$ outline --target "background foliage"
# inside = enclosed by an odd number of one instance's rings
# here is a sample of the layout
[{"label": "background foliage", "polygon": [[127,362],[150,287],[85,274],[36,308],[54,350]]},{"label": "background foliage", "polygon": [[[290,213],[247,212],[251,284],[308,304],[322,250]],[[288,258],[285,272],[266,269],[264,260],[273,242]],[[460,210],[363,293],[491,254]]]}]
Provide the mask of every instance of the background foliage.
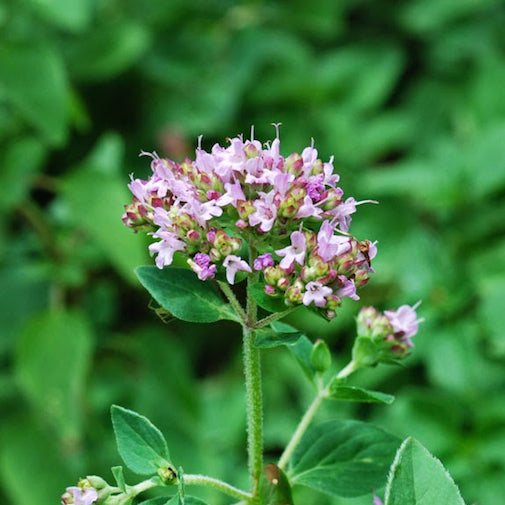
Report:
[{"label": "background foliage", "polygon": [[[273,138],[272,122],[280,122],[283,154],[301,150],[313,137],[323,160],[334,154],[344,191],[361,199],[379,199],[380,206],[360,206],[353,223],[356,236],[380,240],[375,277],[362,293],[362,303],[389,308],[423,299],[420,314],[425,317],[414,355],[404,369],[385,366],[359,374],[354,383],[397,395],[393,406],[352,407],[336,402],[319,416],[370,419],[398,436],[414,435],[449,468],[469,504],[494,505],[505,495],[505,310],[505,93],[505,12],[499,0],[315,1],[137,0],[7,0],[0,5],[0,405],[0,502],[13,505],[56,504],[64,487],[90,472],[110,476],[110,466],[118,464],[109,417],[112,402],[144,413],[166,433],[173,458],[189,472],[205,472],[240,485],[247,477],[235,469],[244,467],[244,418],[239,336],[232,322],[206,325],[161,322],[148,307],[149,297],[132,275],[135,265],[150,264],[144,239],[121,226],[122,205],[129,201],[127,174],[148,175],[148,163],[136,155],[144,148],[179,160],[192,152],[200,133],[205,147],[256,126],[257,139]],[[310,399],[310,389],[284,349],[264,351],[267,454],[274,461]],[[325,337],[343,365],[348,357],[358,304],[347,304],[337,320],[329,324],[300,311],[290,319],[314,337]],[[371,503],[370,497],[333,501],[323,496],[299,496],[300,503],[345,505]],[[212,496],[215,505],[228,501]]]}]

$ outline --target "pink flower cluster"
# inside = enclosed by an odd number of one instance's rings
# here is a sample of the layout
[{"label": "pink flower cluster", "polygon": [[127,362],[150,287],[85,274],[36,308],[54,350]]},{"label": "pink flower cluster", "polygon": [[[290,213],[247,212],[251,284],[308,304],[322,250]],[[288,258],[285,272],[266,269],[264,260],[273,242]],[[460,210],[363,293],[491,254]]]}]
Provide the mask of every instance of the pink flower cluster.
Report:
[{"label": "pink flower cluster", "polygon": [[[231,139],[228,148],[215,144],[209,153],[198,146],[194,162],[188,159],[179,164],[150,153],[152,174],[147,180],[132,179],[129,187],[133,194],[133,203],[127,205],[123,220],[127,226],[148,232],[155,240],[149,247],[151,253],[156,255],[156,264],[160,269],[171,264],[177,252],[186,256],[189,265],[202,281],[223,273],[230,284],[234,284],[238,272],[251,273],[253,269],[262,271],[267,283],[266,292],[274,296],[283,296],[288,304],[300,303],[330,310],[335,306],[336,300],[346,296],[356,298],[355,287],[365,283],[371,270],[370,260],[375,253],[375,245],[368,241],[361,243],[347,234],[353,213],[360,202],[351,197],[344,200],[342,189],[336,185],[340,178],[333,170],[333,162],[321,162],[313,145],[284,158],[280,153],[280,141],[278,135],[273,141],[264,145],[253,139],[244,141],[241,136]],[[247,262],[240,254],[245,250],[244,243],[260,255],[252,254]]]},{"label": "pink flower cluster", "polygon": [[420,305],[420,301],[413,306],[405,305],[400,306],[397,310],[387,310],[381,313],[376,309],[372,307],[363,307],[360,312],[357,318],[357,331],[359,336],[369,337],[379,345],[383,351],[392,357],[401,358],[407,356],[414,345],[411,338],[418,333],[419,324],[425,320],[417,317],[416,309]]},{"label": "pink flower cluster", "polygon": [[301,304],[318,308],[328,320],[335,316],[335,310],[341,303],[341,298],[348,297],[355,300],[360,299],[355,290],[368,282],[370,273],[372,273],[371,260],[376,255],[376,245],[368,241],[360,242],[353,237],[335,233],[335,222],[324,220],[318,232],[310,230],[292,232],[290,237],[291,245],[274,251],[275,256],[283,259],[275,260],[272,254],[267,253],[258,258],[254,265],[255,270],[262,270],[265,283],[265,292],[272,296],[282,297],[287,305],[296,305]]}]

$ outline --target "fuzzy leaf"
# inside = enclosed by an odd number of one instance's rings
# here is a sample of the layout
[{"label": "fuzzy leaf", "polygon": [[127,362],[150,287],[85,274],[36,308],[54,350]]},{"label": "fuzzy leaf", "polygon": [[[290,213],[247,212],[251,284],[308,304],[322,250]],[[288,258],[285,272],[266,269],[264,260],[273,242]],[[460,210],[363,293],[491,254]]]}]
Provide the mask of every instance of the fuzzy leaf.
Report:
[{"label": "fuzzy leaf", "polygon": [[161,306],[176,317],[184,321],[206,323],[225,319],[239,321],[238,317],[229,304],[222,299],[217,289],[208,281],[200,281],[192,271],[184,268],[166,268],[161,270],[153,266],[140,266],[135,271],[141,283]]},{"label": "fuzzy leaf", "polygon": [[145,417],[133,411],[114,405],[111,409],[111,416],[118,450],[127,467],[137,474],[146,475],[156,474],[159,468],[165,468],[170,466],[169,462],[170,458],[166,442],[160,431]]},{"label": "fuzzy leaf", "polygon": [[374,488],[380,487],[384,484],[390,464],[400,443],[398,438],[389,434],[380,428],[364,422],[334,420],[310,427],[302,438],[291,459],[288,475],[292,484],[303,485],[334,496],[355,497],[369,493]]},{"label": "fuzzy leaf", "polygon": [[408,437],[398,451],[392,466],[386,492],[385,505],[464,505],[464,502],[455,483],[440,461],[429,453],[418,441]]}]

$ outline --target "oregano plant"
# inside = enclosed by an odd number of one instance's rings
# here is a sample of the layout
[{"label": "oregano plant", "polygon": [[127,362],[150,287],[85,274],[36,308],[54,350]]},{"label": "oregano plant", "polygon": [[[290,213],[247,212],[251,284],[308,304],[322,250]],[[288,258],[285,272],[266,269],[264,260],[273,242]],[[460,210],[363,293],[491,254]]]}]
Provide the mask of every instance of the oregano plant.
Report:
[{"label": "oregano plant", "polygon": [[[275,140],[265,144],[239,136],[230,140],[228,148],[216,144],[209,153],[198,146],[195,159],[179,163],[145,152],[151,159],[152,175],[146,180],[132,179],[129,185],[133,198],[122,219],[134,231],[147,233],[153,240],[149,247],[157,266],[139,266],[136,271],[139,280],[164,312],[182,320],[204,324],[221,320],[233,321],[242,327],[249,487],[242,490],[214,476],[185,473],[179,461],[172,461],[167,441],[161,431],[141,414],[114,404],[111,413],[117,448],[125,466],[144,479],[135,484],[126,483],[121,465],[112,468],[113,484],[98,476],[87,476],[64,492],[61,503],[80,505],[119,505],[137,503],[144,505],[206,505],[187,491],[194,486],[207,486],[230,496],[230,502],[255,505],[293,505],[292,488],[299,485],[333,496],[350,498],[370,494],[370,503],[381,504],[382,500],[371,493],[387,484],[384,505],[463,505],[459,492],[439,461],[415,440],[402,441],[381,428],[362,421],[335,419],[316,424],[313,419],[324,401],[391,403],[394,396],[353,385],[349,377],[359,369],[401,361],[409,355],[421,320],[416,313],[418,304],[382,312],[372,307],[363,307],[357,317],[357,334],[347,366],[334,373],[329,346],[322,340],[315,341],[282,319],[303,306],[329,321],[336,316],[344,298],[359,301],[359,290],[367,284],[374,271],[371,265],[377,251],[376,241],[356,239],[350,232],[351,219],[360,204],[376,202],[345,198],[331,160],[323,163],[313,145],[286,157],[281,155],[278,126]],[[284,346],[313,385],[314,397],[278,460],[265,462],[263,442],[263,418],[262,375],[273,371],[261,369],[261,355],[278,346]],[[157,486],[162,496],[144,500],[145,491]],[[234,286],[245,282],[245,296],[238,296]]]}]

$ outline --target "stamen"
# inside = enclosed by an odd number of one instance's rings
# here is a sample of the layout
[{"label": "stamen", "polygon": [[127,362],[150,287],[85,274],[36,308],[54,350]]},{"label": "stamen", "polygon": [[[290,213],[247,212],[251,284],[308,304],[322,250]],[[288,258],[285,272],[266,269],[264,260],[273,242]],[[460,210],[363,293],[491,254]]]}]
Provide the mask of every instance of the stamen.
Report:
[{"label": "stamen", "polygon": [[276,131],[276,138],[279,139],[279,127],[283,124],[281,123],[272,123],[272,127],[273,125]]}]

